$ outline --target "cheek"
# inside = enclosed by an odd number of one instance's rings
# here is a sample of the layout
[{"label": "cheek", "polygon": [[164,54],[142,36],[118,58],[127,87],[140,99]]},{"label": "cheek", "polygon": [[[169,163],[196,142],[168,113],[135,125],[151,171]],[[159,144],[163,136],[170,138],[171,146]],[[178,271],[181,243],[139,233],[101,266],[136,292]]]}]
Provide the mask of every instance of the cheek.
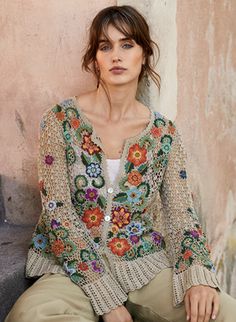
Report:
[{"label": "cheek", "polygon": [[97,57],[97,63],[100,69],[101,70],[105,68],[106,68],[107,64],[107,62],[105,58],[106,57]]},{"label": "cheek", "polygon": [[142,67],[142,56],[138,55],[132,58],[132,65],[134,69],[140,72]]},{"label": "cheek", "polygon": [[136,66],[136,68],[141,68],[143,61],[143,56],[142,52],[138,52],[134,55],[131,56],[133,57],[130,57],[134,66]]},{"label": "cheek", "polygon": [[99,56],[99,53],[97,53],[96,58],[97,65],[100,67],[103,65],[103,58],[100,54]]}]

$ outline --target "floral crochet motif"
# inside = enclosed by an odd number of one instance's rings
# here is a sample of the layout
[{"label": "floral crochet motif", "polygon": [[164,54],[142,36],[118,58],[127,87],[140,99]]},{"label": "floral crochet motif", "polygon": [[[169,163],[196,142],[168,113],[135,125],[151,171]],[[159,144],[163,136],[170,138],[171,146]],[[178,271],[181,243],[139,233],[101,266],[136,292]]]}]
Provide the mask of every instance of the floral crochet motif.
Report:
[{"label": "floral crochet motif", "polygon": [[[84,291],[89,298],[96,314],[101,315],[121,305],[127,300],[129,292],[146,284],[162,270],[168,267],[173,267],[173,302],[175,306],[182,302],[186,291],[192,285],[203,284],[215,287],[219,287],[215,274],[215,269],[210,257],[210,249],[196,213],[188,183],[186,168],[186,155],[180,134],[173,122],[157,112],[150,110],[150,120],[145,129],[138,135],[126,140],[121,160],[120,168],[115,185],[110,187],[106,165],[106,157],[100,140],[94,133],[94,129],[80,109],[75,98],[73,97],[60,102],[46,111],[40,123],[40,139],[38,161],[39,187],[42,203],[42,210],[31,241],[27,259],[26,276],[38,276],[48,272],[65,274]],[[110,267],[103,261],[104,254],[109,259]],[[162,209],[162,216],[157,216],[158,209]]]}]

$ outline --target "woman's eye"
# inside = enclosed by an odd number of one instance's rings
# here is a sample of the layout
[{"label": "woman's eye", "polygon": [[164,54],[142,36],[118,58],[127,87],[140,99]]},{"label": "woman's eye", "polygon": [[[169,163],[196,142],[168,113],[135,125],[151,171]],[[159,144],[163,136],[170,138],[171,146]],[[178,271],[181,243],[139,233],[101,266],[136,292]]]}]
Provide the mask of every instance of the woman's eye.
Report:
[{"label": "woman's eye", "polygon": [[126,43],[122,46],[125,48],[132,48],[134,46],[129,43]]},{"label": "woman's eye", "polygon": [[110,49],[110,46],[106,45],[102,46],[99,48],[101,51],[106,51]]}]

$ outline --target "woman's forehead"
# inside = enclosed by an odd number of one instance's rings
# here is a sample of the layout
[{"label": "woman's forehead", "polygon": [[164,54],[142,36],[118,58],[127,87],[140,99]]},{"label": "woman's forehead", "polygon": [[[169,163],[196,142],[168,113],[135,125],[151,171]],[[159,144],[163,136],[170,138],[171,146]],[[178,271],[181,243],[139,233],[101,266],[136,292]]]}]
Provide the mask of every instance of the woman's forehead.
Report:
[{"label": "woman's forehead", "polygon": [[118,38],[134,39],[130,29],[128,25],[123,24],[118,25],[118,24],[115,25],[111,23],[107,25],[103,25],[99,36],[99,40],[103,39],[106,40],[111,40],[111,38],[110,36],[115,34],[120,37]]}]

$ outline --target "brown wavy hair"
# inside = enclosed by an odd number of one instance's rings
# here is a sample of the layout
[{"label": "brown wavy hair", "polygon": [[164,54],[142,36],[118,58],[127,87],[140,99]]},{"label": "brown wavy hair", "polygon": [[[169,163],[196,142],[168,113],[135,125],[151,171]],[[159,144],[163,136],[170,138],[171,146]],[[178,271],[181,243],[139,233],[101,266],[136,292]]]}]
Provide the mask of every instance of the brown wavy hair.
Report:
[{"label": "brown wavy hair", "polygon": [[[145,63],[142,67],[138,80],[139,83],[144,76],[150,76],[160,90],[161,77],[155,72],[154,67],[158,62],[160,55],[160,51],[158,45],[151,39],[150,34],[149,27],[145,19],[134,7],[127,5],[121,6],[113,6],[107,7],[102,10],[94,17],[89,30],[89,38],[87,46],[85,49],[85,53],[82,58],[82,69],[93,73],[97,80],[97,87],[99,86],[100,80],[100,73],[97,69],[95,64],[97,51],[99,46],[99,40],[101,35],[104,35],[108,40],[109,38],[107,32],[109,24],[111,24],[128,38],[134,39],[136,43],[142,47],[145,57]],[[158,54],[155,62],[155,48]]]}]

